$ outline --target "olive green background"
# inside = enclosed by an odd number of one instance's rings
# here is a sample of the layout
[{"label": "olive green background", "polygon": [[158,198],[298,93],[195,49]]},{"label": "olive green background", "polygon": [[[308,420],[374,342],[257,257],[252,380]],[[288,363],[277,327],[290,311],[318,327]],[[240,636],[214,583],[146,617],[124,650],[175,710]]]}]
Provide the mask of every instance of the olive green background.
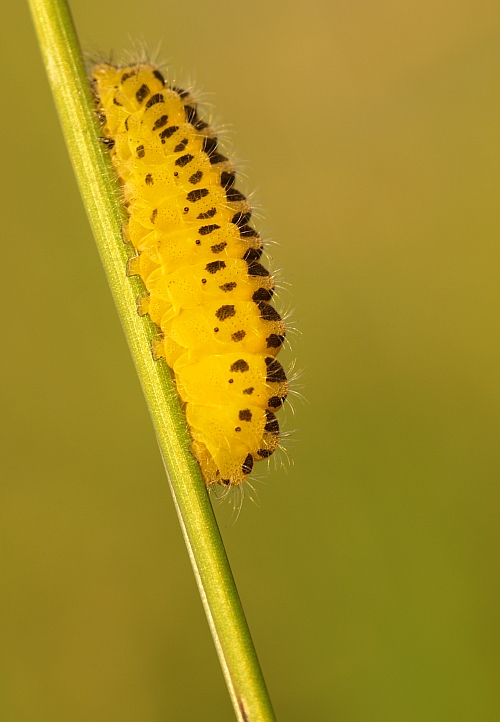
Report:
[{"label": "olive green background", "polygon": [[[160,50],[180,82],[194,81],[223,127],[247,177],[237,185],[254,196],[264,215],[259,227],[280,244],[272,247],[273,263],[290,287],[281,297],[299,331],[286,358],[296,358],[304,397],[287,416],[286,428],[295,430],[287,446],[291,459],[257,482],[260,508],[246,500],[236,524],[226,503],[216,511],[279,721],[350,722],[486,722],[500,720],[499,649],[500,213],[500,7],[495,0],[359,0],[168,2],[164,0],[73,0],[72,7],[83,46],[89,51],[123,50],[135,41]],[[1,477],[0,716],[1,722],[231,722],[233,715],[179,529],[150,422],[73,177],[25,3],[12,0],[4,10],[2,21],[1,205],[2,231]]]}]

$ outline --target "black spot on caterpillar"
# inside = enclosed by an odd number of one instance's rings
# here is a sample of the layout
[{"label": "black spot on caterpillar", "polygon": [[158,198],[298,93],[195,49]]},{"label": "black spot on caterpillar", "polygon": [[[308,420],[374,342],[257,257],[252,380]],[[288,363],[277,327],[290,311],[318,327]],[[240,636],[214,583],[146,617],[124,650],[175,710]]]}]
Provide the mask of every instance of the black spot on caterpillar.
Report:
[{"label": "black spot on caterpillar", "polygon": [[282,404],[282,398],[277,396],[274,396],[269,398],[268,402],[268,406],[272,408],[279,408]]},{"label": "black spot on caterpillar", "polygon": [[245,372],[249,370],[249,366],[247,362],[243,359],[239,359],[232,364],[230,368],[231,373],[232,372]]},{"label": "black spot on caterpillar", "polygon": [[249,222],[251,216],[251,212],[241,213],[243,212],[238,212],[232,217],[231,222],[239,227],[241,227],[248,223],[248,220]]},{"label": "black spot on caterpillar", "polygon": [[224,261],[214,261],[212,262],[207,264],[205,268],[205,270],[212,274],[216,273],[216,272],[226,268],[226,265]]},{"label": "black spot on caterpillar", "polygon": [[252,296],[252,300],[257,303],[262,301],[269,302],[271,299],[273,294],[271,290],[264,288],[259,288]]},{"label": "black spot on caterpillar", "polygon": [[163,87],[165,85],[165,81],[163,76],[159,70],[158,69],[154,69],[153,72],[154,77],[160,82]]},{"label": "black spot on caterpillar", "polygon": [[173,87],[172,90],[173,90],[179,95],[181,99],[183,99],[188,96],[189,96],[189,92],[179,87]]},{"label": "black spot on caterpillar", "polygon": [[265,277],[269,276],[269,271],[263,266],[259,263],[255,262],[250,262],[248,265],[248,275],[255,277],[259,276],[260,277]]},{"label": "black spot on caterpillar", "polygon": [[221,174],[220,181],[220,185],[225,188],[229,188],[234,184],[235,180],[235,175],[234,173],[230,173],[224,170]]},{"label": "black spot on caterpillar", "polygon": [[[245,252],[243,257],[245,261],[249,262],[257,261],[261,258],[263,250],[262,248],[250,248]],[[259,299],[262,300],[267,300],[265,299]]]},{"label": "black spot on caterpillar", "polygon": [[203,151],[210,155],[214,152],[217,147],[217,138],[215,138],[205,137],[203,141],[202,148]]},{"label": "black spot on caterpillar", "polygon": [[270,334],[266,339],[267,348],[279,348],[282,344],[285,338],[284,334],[278,335],[280,334]]},{"label": "black spot on caterpillar", "polygon": [[198,171],[191,176],[190,175],[189,182],[192,184],[196,184],[200,182],[203,175],[202,171]]},{"label": "black spot on caterpillar", "polygon": [[145,107],[147,109],[158,103],[163,103],[164,101],[164,97],[162,94],[158,93],[158,94],[153,95],[147,103]]},{"label": "black spot on caterpillar", "polygon": [[147,96],[149,95],[150,91],[147,85],[143,84],[137,91],[135,95],[138,103],[142,103]]},{"label": "black spot on caterpillar", "polygon": [[228,160],[225,156],[222,155],[217,153],[210,156],[209,155],[210,163],[213,165],[217,164],[222,163]]},{"label": "black spot on caterpillar", "polygon": [[234,305],[224,305],[217,310],[215,314],[219,321],[224,321],[236,315],[236,311]]},{"label": "black spot on caterpillar", "polygon": [[162,115],[161,117],[157,119],[153,125],[152,130],[153,132],[163,127],[168,121],[168,116],[166,115]]},{"label": "black spot on caterpillar", "polygon": [[266,381],[273,383],[286,382],[286,375],[282,366],[279,361],[278,361],[272,357],[266,357],[265,361],[267,368],[267,374]]},{"label": "black spot on caterpillar", "polygon": [[242,193],[237,190],[233,188],[231,188],[226,191],[226,197],[230,202],[244,201],[247,199],[246,198]]},{"label": "black spot on caterpillar", "polygon": [[123,74],[121,78],[121,82],[122,84],[126,82],[129,78],[134,76],[137,72],[135,69],[130,72],[127,72]]},{"label": "black spot on caterpillar", "polygon": [[199,231],[200,235],[207,235],[211,233],[216,230],[220,229],[220,226],[216,224],[211,224],[209,225],[203,226],[199,228]]},{"label": "black spot on caterpillar", "polygon": [[197,112],[195,107],[190,106],[184,106],[185,115],[186,119],[186,122],[190,123],[195,120],[197,116]]},{"label": "black spot on caterpillar", "polygon": [[175,146],[174,151],[176,153],[183,152],[185,149],[188,143],[188,139],[184,138],[180,143]]},{"label": "black spot on caterpillar", "polygon": [[251,454],[248,454],[244,461],[242,465],[242,470],[243,474],[247,475],[251,473],[253,466],[253,458]]},{"label": "black spot on caterpillar", "polygon": [[197,217],[198,220],[202,220],[214,217],[217,213],[217,209],[216,208],[212,208],[207,211],[203,213],[200,213]]},{"label": "black spot on caterpillar", "polygon": [[[178,126],[171,126],[163,130],[159,135],[160,139],[164,142],[169,138],[179,129]],[[168,120],[168,116],[161,116],[163,117],[159,119],[162,120],[162,118],[166,118],[166,123]]]},{"label": "black spot on caterpillar", "polygon": [[247,225],[243,225],[245,226],[240,227],[240,235],[242,238],[247,237],[254,237],[258,236],[257,232],[249,226]]},{"label": "black spot on caterpillar", "polygon": [[211,249],[212,253],[217,254],[222,252],[227,245],[227,243],[225,242],[221,242],[221,243],[211,246]]},{"label": "black spot on caterpillar", "polygon": [[279,434],[279,424],[274,413],[266,410],[265,412],[267,421],[265,427],[265,431],[271,434]]},{"label": "black spot on caterpillar", "polygon": [[259,308],[261,314],[261,318],[267,321],[280,321],[281,317],[274,307],[267,303],[260,300],[257,304]]},{"label": "black spot on caterpillar", "polygon": [[187,194],[187,200],[193,203],[209,195],[209,190],[205,188],[200,189],[196,189],[191,191]]},{"label": "black spot on caterpillar", "polygon": [[193,160],[194,156],[189,154],[187,154],[180,157],[175,161],[175,165],[181,167],[181,168],[185,166]]}]

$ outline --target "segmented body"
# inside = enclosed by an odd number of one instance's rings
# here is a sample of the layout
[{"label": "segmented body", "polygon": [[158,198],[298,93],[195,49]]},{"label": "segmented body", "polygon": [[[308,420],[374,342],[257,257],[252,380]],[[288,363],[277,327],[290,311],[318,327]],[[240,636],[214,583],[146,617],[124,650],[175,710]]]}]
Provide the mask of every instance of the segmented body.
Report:
[{"label": "segmented body", "polygon": [[125,233],[138,252],[129,265],[128,273],[141,275],[149,294],[139,303],[141,313],[148,313],[163,333],[156,350],[174,371],[178,391],[183,401],[193,440],[192,449],[201,466],[206,484],[240,485],[251,472],[255,461],[268,458],[279,445],[280,432],[275,412],[281,408],[289,389],[284,369],[275,358],[283,343],[286,327],[271,302],[274,285],[273,278],[260,261],[263,240],[249,224],[252,209],[246,198],[234,188],[235,174],[233,164],[219,152],[213,129],[198,117],[194,97],[182,89],[169,87],[157,67],[144,63],[122,68],[104,63],[93,68],[93,80],[106,143],[122,186],[129,217]]}]

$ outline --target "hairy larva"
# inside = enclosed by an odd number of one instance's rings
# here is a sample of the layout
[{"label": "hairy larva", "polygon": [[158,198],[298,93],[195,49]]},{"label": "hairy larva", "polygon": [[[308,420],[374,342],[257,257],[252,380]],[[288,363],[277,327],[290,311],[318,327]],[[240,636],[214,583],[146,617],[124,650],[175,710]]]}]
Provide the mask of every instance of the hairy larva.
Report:
[{"label": "hairy larva", "polygon": [[147,313],[162,331],[162,340],[156,343],[156,351],[173,370],[193,439],[192,450],[200,464],[207,485],[239,486],[251,472],[255,461],[268,458],[279,446],[280,428],[275,415],[288,395],[288,382],[282,366],[275,358],[285,339],[285,324],[271,303],[275,281],[260,261],[263,246],[261,237],[250,225],[251,205],[235,187],[235,170],[230,160],[220,153],[214,130],[198,116],[196,103],[190,92],[169,85],[157,67],[148,62],[119,67],[104,62],[94,68],[92,75],[104,137],[120,180],[129,216],[126,234],[138,253],[129,263],[128,273],[141,276],[149,295],[139,301],[139,313]]}]

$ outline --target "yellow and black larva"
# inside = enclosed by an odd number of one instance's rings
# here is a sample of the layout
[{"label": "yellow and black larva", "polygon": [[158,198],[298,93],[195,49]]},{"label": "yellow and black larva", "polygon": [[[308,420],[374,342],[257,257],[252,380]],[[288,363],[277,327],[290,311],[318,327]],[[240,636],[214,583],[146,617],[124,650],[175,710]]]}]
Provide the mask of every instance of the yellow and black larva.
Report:
[{"label": "yellow and black larva", "polygon": [[122,186],[124,199],[130,217],[124,233],[138,253],[129,263],[128,274],[142,277],[149,295],[139,300],[139,313],[148,313],[161,330],[163,339],[156,344],[156,355],[163,356],[173,370],[193,439],[192,450],[199,462],[207,485],[239,486],[251,472],[255,461],[268,458],[279,445],[280,431],[275,412],[281,408],[288,394],[288,382],[282,366],[275,358],[285,339],[285,325],[271,302],[275,281],[260,261],[263,247],[261,236],[250,226],[251,205],[235,187],[234,165],[219,151],[214,129],[198,117],[195,100],[189,92],[167,84],[158,68],[147,62],[122,68],[106,63],[95,66],[92,75],[104,137]]}]

